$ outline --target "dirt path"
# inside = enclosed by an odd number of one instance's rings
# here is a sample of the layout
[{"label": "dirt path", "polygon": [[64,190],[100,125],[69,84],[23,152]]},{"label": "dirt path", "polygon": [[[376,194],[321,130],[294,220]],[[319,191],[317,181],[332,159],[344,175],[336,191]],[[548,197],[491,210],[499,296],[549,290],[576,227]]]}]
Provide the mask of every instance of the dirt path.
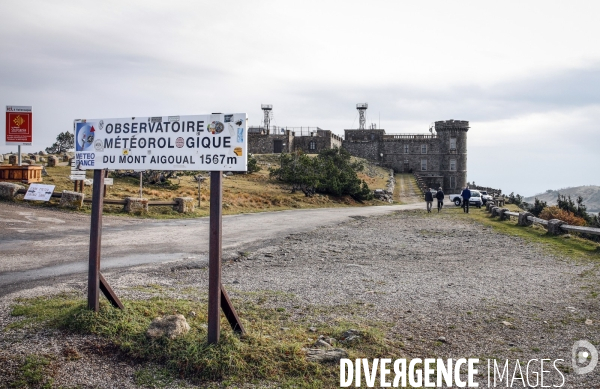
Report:
[{"label": "dirt path", "polygon": [[409,174],[400,173],[395,175],[396,181],[398,188],[398,200],[402,204],[412,204],[416,203],[423,202],[420,192],[417,187],[416,181],[413,175]]}]

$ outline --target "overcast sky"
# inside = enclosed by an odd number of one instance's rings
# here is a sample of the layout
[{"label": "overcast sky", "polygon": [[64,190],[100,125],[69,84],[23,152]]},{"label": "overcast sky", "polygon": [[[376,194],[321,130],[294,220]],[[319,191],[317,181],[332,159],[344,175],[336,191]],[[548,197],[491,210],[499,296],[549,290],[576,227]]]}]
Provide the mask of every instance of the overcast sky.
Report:
[{"label": "overcast sky", "polygon": [[[342,135],[345,128],[358,128],[356,103],[368,102],[368,122],[376,122],[389,133],[425,133],[433,121],[451,119],[470,120],[468,139],[468,181],[526,195],[576,185],[600,185],[600,22],[600,2],[592,1],[430,1],[424,2],[368,1],[53,1],[1,0],[0,5],[0,105],[32,105],[34,117],[34,146],[23,146],[23,152],[41,151],[52,143],[59,132],[72,130],[73,119],[196,114],[216,112],[247,112],[252,126],[261,124],[260,104],[272,104],[276,126],[317,126]],[[16,146],[4,146],[4,120],[0,123],[0,152],[16,151]]]}]

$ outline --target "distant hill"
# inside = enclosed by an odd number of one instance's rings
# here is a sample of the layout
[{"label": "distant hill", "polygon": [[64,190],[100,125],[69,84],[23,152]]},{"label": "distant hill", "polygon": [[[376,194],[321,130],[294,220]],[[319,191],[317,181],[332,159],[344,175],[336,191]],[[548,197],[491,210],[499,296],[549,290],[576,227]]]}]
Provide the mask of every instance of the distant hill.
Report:
[{"label": "distant hill", "polygon": [[556,205],[559,192],[561,195],[570,196],[575,201],[578,196],[583,197],[583,203],[587,208],[588,211],[597,213],[600,212],[600,186],[588,185],[590,186],[582,186],[567,188],[556,190],[549,190],[544,193],[539,194],[529,197],[525,197],[524,200],[529,203],[533,203],[536,197],[540,200],[547,202],[548,205]]}]

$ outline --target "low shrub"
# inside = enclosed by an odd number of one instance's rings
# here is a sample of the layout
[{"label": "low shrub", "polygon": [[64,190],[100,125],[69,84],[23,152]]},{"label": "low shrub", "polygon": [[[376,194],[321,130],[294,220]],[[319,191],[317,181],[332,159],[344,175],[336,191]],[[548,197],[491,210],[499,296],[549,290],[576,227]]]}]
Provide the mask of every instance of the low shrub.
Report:
[{"label": "low shrub", "polygon": [[576,216],[572,213],[568,211],[563,210],[556,206],[549,206],[551,207],[546,207],[540,212],[539,217],[546,220],[557,219],[561,220],[565,222],[570,225],[579,226],[586,226],[586,220],[580,217]]}]

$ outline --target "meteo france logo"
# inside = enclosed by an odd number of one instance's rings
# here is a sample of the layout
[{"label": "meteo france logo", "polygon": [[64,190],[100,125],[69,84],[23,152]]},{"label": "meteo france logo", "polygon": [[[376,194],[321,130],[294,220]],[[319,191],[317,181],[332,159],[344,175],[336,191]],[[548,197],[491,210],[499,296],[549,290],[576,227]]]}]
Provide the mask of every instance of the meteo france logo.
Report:
[{"label": "meteo france logo", "polygon": [[95,129],[93,124],[87,123],[77,123],[76,130],[76,137],[75,141],[76,145],[76,151],[85,151],[94,149],[94,145]]}]

